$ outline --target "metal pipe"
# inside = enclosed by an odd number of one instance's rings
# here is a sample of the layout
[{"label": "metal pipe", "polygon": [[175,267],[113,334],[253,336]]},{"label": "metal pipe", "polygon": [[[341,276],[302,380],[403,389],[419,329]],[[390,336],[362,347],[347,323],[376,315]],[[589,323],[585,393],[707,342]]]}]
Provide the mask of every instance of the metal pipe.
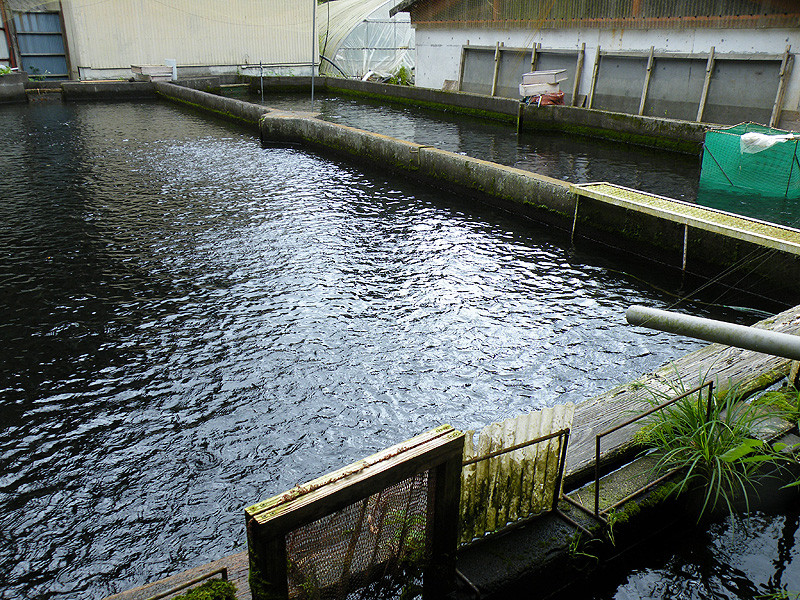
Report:
[{"label": "metal pipe", "polygon": [[317,0],[312,0],[312,49],[311,72],[311,109],[313,112],[315,79],[314,74],[315,63],[318,55],[318,41],[316,38],[316,10]]},{"label": "metal pipe", "polygon": [[626,320],[631,324],[712,342],[800,361],[800,336],[728,323],[720,321],[634,305],[626,311]]}]

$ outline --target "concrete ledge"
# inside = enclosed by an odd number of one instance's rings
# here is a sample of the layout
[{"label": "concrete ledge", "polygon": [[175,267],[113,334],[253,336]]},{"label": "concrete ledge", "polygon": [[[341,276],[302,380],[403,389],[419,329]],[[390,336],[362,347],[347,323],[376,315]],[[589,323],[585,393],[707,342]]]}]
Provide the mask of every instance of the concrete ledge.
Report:
[{"label": "concrete ledge", "polygon": [[238,83],[242,80],[240,77],[234,73],[220,75],[189,78],[182,78],[175,82],[178,85],[211,93],[215,93],[219,91],[223,85]]},{"label": "concrete ledge", "polygon": [[560,131],[614,140],[694,154],[700,154],[706,131],[714,127],[713,125],[672,119],[666,119],[567,106],[548,106],[544,107],[526,106],[524,110],[523,131]]},{"label": "concrete ledge", "polygon": [[[576,225],[575,235],[610,247],[619,252],[649,259],[675,269],[683,268],[684,240],[688,247],[686,273],[702,277],[716,277],[720,286],[728,285],[779,301],[791,301],[800,280],[800,253],[758,243],[740,232],[706,231],[691,226],[685,235],[685,225],[634,207],[622,207],[596,199],[582,199],[575,221],[577,196],[567,183],[530,172],[458,154],[288,112],[274,112],[263,116],[260,127],[262,143],[302,143],[382,168],[387,168],[452,192],[468,195],[488,204],[567,230]],[[723,279],[719,274],[737,261],[747,264],[746,272],[734,271]]]},{"label": "concrete ledge", "polygon": [[[530,131],[560,131],[695,154],[700,154],[705,132],[714,125],[566,106],[530,107],[524,108],[523,129]],[[330,77],[315,78],[315,88],[329,92],[359,96],[496,120],[516,123],[519,106],[518,100],[460,92],[450,92],[436,89],[378,83]],[[263,77],[264,89],[270,92],[300,92],[310,90],[311,77]],[[259,89],[260,77],[249,75],[242,79],[248,79],[253,90]]]},{"label": "concrete ledge", "polygon": [[388,99],[394,102],[411,104],[441,110],[491,118],[502,121],[516,121],[519,102],[511,99],[459,92],[448,92],[434,89],[333,78],[325,78],[325,86],[328,91],[353,94],[382,99]]},{"label": "concrete ledge", "polygon": [[293,113],[275,111],[263,116],[260,123],[262,143],[303,143],[311,147],[324,149],[360,162],[402,173],[432,185],[472,196],[480,200],[516,213],[565,228],[569,226],[574,207],[574,197],[567,183],[526,171],[346,126],[301,116]]},{"label": "concrete ledge", "polygon": [[250,125],[257,126],[262,115],[269,112],[268,108],[239,100],[224,97],[170,83],[160,82],[153,82],[155,93],[168,100],[185,104],[204,111],[218,115],[226,119]]},{"label": "concrete ledge", "polygon": [[61,83],[61,88],[63,99],[68,101],[109,100],[152,99],[156,98],[155,91],[151,82],[112,81],[96,82],[78,82],[66,81]]},{"label": "concrete ledge", "polygon": [[27,102],[27,96],[25,90],[25,85],[28,80],[28,73],[12,73],[6,75],[0,76],[0,104],[11,103],[22,103]]}]

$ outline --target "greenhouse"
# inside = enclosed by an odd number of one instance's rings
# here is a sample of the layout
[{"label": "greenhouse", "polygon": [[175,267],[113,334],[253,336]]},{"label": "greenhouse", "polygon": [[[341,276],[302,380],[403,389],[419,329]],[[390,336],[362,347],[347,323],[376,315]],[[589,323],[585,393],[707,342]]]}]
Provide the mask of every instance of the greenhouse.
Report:
[{"label": "greenhouse", "polygon": [[408,79],[413,72],[415,60],[414,34],[408,13],[399,13],[390,18],[389,11],[396,4],[396,0],[339,0],[328,2],[318,8],[317,19],[321,60],[320,69],[321,74],[354,78],[387,80],[394,76],[399,80]]}]

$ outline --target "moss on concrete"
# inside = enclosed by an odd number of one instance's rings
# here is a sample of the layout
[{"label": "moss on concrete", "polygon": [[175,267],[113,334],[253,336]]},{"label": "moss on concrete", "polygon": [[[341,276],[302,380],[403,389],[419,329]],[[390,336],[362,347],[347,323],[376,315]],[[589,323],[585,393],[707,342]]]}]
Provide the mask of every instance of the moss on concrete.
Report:
[{"label": "moss on concrete", "polygon": [[464,106],[415,99],[350,89],[337,87],[328,83],[328,91],[334,91],[338,94],[384,101],[393,104],[426,108],[435,111],[458,114],[506,123],[516,123],[516,115],[507,114]]},{"label": "moss on concrete", "polygon": [[209,107],[209,106],[197,103],[175,96],[167,94],[157,89],[156,94],[169,101],[179,103],[201,112],[215,114],[227,120],[232,120],[250,126],[258,126],[259,121],[250,120],[230,112]]},{"label": "moss on concrete", "polygon": [[559,122],[547,120],[537,120],[526,116],[523,126],[523,131],[542,131],[566,133],[595,138],[663,149],[675,152],[696,155],[700,155],[702,151],[702,144],[680,140],[665,136],[653,135],[596,127],[580,124],[565,122]]}]

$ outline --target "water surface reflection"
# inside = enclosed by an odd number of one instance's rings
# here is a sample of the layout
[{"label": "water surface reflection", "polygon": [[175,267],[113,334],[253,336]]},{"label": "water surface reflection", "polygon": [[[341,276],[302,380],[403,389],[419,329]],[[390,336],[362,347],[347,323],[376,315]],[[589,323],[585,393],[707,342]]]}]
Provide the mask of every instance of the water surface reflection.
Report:
[{"label": "water surface reflection", "polygon": [[[470,428],[552,403],[583,400],[699,346],[694,342],[630,329],[623,322],[623,310],[633,302],[665,307],[673,298],[569,247],[546,229],[377,172],[361,170],[294,149],[261,148],[251,134],[163,104],[64,105],[49,103],[0,108],[5,133],[0,149],[0,313],[0,532],[0,596],[19,598],[98,598],[244,548],[242,507],[443,422]],[[713,312],[700,304],[691,311],[737,320],[739,313]]]}]

